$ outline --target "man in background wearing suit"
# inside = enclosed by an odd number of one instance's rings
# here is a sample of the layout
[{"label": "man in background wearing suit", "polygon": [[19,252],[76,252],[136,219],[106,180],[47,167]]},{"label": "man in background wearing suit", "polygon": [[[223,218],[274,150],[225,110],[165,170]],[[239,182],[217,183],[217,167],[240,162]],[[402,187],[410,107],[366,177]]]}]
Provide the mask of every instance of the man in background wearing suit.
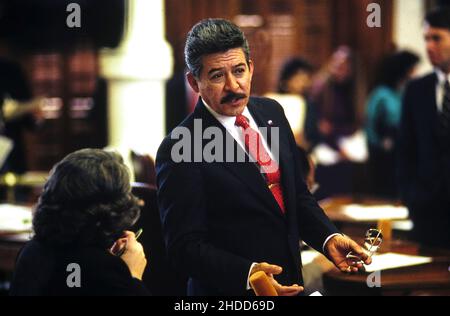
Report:
[{"label": "man in background wearing suit", "polygon": [[[254,66],[251,60],[247,41],[241,30],[229,21],[218,19],[207,19],[195,25],[188,35],[185,51],[185,57],[189,72],[187,77],[192,88],[201,96],[194,112],[163,141],[157,155],[158,200],[169,259],[175,267],[189,276],[188,295],[250,295],[249,276],[258,271],[266,272],[279,295],[297,296],[303,289],[302,283],[299,239],[303,240],[316,249],[325,253],[342,271],[355,272],[363,265],[345,260],[349,250],[357,253],[365,263],[370,263],[370,258],[355,242],[339,233],[308,191],[302,177],[295,140],[281,106],[274,100],[250,97],[251,82]],[[216,148],[213,161],[201,154],[208,151],[212,138],[224,149]],[[262,137],[261,128],[267,128],[267,137]],[[180,150],[180,140],[189,144]],[[176,155],[184,156],[181,161]],[[244,162],[238,158],[246,157]]]},{"label": "man in background wearing suit", "polygon": [[400,149],[400,155],[399,172],[402,197],[410,211],[410,215],[414,223],[413,236],[415,240],[425,245],[450,248],[450,100],[450,8],[436,10],[429,13],[426,18],[424,28],[426,45],[429,58],[435,68],[434,72],[409,84],[404,95],[402,120],[399,141]]}]

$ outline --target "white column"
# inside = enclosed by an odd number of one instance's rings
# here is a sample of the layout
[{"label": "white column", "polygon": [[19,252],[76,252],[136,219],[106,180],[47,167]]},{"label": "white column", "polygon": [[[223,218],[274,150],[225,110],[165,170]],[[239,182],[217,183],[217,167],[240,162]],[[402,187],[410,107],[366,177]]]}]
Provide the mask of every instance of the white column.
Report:
[{"label": "white column", "polygon": [[399,49],[407,49],[419,54],[421,58],[421,62],[418,68],[418,73],[423,74],[432,70],[432,67],[428,60],[423,35],[423,25],[425,14],[425,0],[394,0],[394,41],[397,45]]},{"label": "white column", "polygon": [[145,153],[155,157],[158,147],[164,136],[164,127],[165,117],[164,112],[165,92],[164,88],[165,80],[171,76],[173,59],[171,48],[165,40],[163,0],[128,0],[127,22],[124,39],[119,48],[112,50],[104,50],[101,54],[101,73],[108,81],[109,147],[115,148],[124,153],[132,149],[140,153]]}]

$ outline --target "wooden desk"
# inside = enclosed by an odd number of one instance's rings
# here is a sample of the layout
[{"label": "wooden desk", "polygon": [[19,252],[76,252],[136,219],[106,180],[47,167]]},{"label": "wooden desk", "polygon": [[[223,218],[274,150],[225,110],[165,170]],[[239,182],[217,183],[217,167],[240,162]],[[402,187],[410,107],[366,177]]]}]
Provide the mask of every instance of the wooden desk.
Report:
[{"label": "wooden desk", "polygon": [[325,274],[323,278],[324,286],[327,295],[342,296],[348,295],[353,296],[407,296],[430,295],[443,295],[450,296],[450,252],[441,250],[423,249],[412,243],[398,242],[390,247],[396,252],[412,255],[420,255],[433,257],[433,263],[382,271],[381,274],[381,287],[368,288],[367,279],[370,273],[361,273],[350,275],[342,273],[336,269]]},{"label": "wooden desk", "polygon": [[[398,201],[386,200],[368,197],[354,198],[356,197],[337,196],[339,197],[335,197],[329,198],[319,201],[320,206],[324,209],[327,215],[332,221],[343,222],[356,222],[356,220],[346,215],[343,211],[343,207],[353,204],[358,204],[364,206],[383,206],[388,205],[397,206],[401,206],[401,203]],[[398,218],[392,217],[389,219],[396,220],[404,220],[404,218]]]},{"label": "wooden desk", "polygon": [[[7,173],[0,176],[0,188],[3,188],[5,196],[3,197],[7,202],[12,203],[20,202],[31,203],[35,203],[35,202],[40,194],[48,177],[48,172],[28,172],[22,175],[18,175],[11,173]],[[18,192],[15,191],[21,190],[19,196],[16,196]],[[25,195],[22,191],[26,192]]]},{"label": "wooden desk", "polygon": [[[381,288],[368,288],[367,279],[370,273],[360,273],[352,275],[345,274],[335,269],[325,274],[323,278],[324,287],[327,295],[334,295],[338,296],[345,295],[355,296],[380,295],[386,296],[393,295],[450,295],[450,252],[436,249],[421,249],[419,245],[407,241],[407,233],[394,231],[392,240],[383,241],[381,252],[394,252],[403,254],[433,257],[433,262],[428,264],[381,271]],[[343,211],[343,207],[352,204],[359,204],[365,206],[371,206],[386,205],[401,206],[400,202],[368,198],[335,197],[321,201],[320,204],[330,219],[335,222],[339,229],[344,233],[350,236],[357,242],[362,244],[366,229],[377,227],[378,221],[382,219],[361,221],[350,218]],[[391,218],[392,222],[397,219]]]},{"label": "wooden desk", "polygon": [[[393,206],[398,207],[402,206],[400,202],[396,201],[386,200],[367,197],[354,198],[354,197],[339,196],[326,199],[319,202],[319,204],[324,210],[328,217],[334,222],[341,232],[349,236],[363,237],[369,228],[377,228],[380,221],[387,220],[391,222],[400,221],[404,221],[405,217],[395,217],[391,216],[383,218],[382,216],[369,220],[357,220],[347,215],[344,210],[344,207],[355,204],[365,207],[382,206]],[[408,231],[393,231],[393,238],[404,240],[408,238]]]},{"label": "wooden desk", "polygon": [[[9,224],[6,226],[4,221],[0,229],[0,273],[8,275],[13,272],[16,258],[19,251],[30,238],[31,232],[31,222],[23,225],[14,225],[10,228]],[[32,210],[31,207],[21,206],[18,209],[16,205],[2,204],[2,212],[7,212],[2,214],[2,218],[8,222],[12,218],[10,214],[14,214],[15,211],[20,212],[17,221],[19,221],[23,218],[31,221],[31,214]],[[29,215],[25,213],[29,211]]]}]

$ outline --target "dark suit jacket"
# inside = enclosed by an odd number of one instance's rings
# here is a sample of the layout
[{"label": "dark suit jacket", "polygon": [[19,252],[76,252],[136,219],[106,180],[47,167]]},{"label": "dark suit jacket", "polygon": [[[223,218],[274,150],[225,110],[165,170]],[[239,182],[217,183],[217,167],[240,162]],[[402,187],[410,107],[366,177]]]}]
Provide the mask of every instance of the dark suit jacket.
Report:
[{"label": "dark suit jacket", "polygon": [[[337,230],[329,220],[308,191],[302,179],[295,140],[281,106],[273,100],[252,97],[247,107],[259,126],[269,128],[268,121],[272,121],[274,127],[279,127],[279,148],[282,183],[287,211],[284,216],[257,167],[253,162],[212,162],[175,163],[171,158],[171,152],[177,142],[169,136],[164,140],[158,152],[157,161],[158,200],[169,258],[176,267],[191,277],[188,288],[188,295],[247,295],[246,284],[250,266],[254,262],[269,262],[283,267],[283,273],[276,278],[283,284],[301,283],[299,238],[320,251],[326,238]],[[218,128],[224,135],[229,133],[208,111],[200,101],[194,112],[179,126],[194,135],[194,120],[201,120],[203,130],[212,127]],[[236,153],[245,156],[240,146],[228,135],[232,142]],[[211,141],[203,139],[203,146]],[[189,141],[194,146],[194,136]],[[193,151],[187,156],[195,156]],[[269,144],[271,137],[267,136]]]},{"label": "dark suit jacket", "polygon": [[[102,296],[108,295],[121,296],[143,296],[150,294],[142,282],[133,278],[126,264],[119,258],[112,255],[105,250],[93,247],[55,249],[37,241],[32,240],[24,247],[18,257],[9,295],[18,296]],[[81,288],[68,288],[67,279],[74,270],[66,271],[69,263],[75,263],[80,266]]]},{"label": "dark suit jacket", "polygon": [[[450,226],[450,142],[442,141],[439,136],[438,129],[438,114],[436,96],[437,75],[431,74],[413,81],[408,86],[404,95],[402,119],[399,140],[399,171],[400,187],[403,200],[408,207],[415,225],[415,234],[419,241],[435,245],[445,245],[450,246],[450,236],[449,232]],[[440,239],[444,243],[439,243]]]}]

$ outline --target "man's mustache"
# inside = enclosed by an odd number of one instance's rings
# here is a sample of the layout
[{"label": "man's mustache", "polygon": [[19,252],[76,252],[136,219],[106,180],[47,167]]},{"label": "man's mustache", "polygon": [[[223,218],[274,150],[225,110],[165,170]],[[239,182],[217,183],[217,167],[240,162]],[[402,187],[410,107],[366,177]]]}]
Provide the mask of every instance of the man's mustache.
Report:
[{"label": "man's mustache", "polygon": [[240,100],[238,99],[243,99],[247,97],[245,94],[237,93],[229,93],[229,94],[222,98],[221,100],[221,104],[224,104],[233,101],[235,99]]}]

